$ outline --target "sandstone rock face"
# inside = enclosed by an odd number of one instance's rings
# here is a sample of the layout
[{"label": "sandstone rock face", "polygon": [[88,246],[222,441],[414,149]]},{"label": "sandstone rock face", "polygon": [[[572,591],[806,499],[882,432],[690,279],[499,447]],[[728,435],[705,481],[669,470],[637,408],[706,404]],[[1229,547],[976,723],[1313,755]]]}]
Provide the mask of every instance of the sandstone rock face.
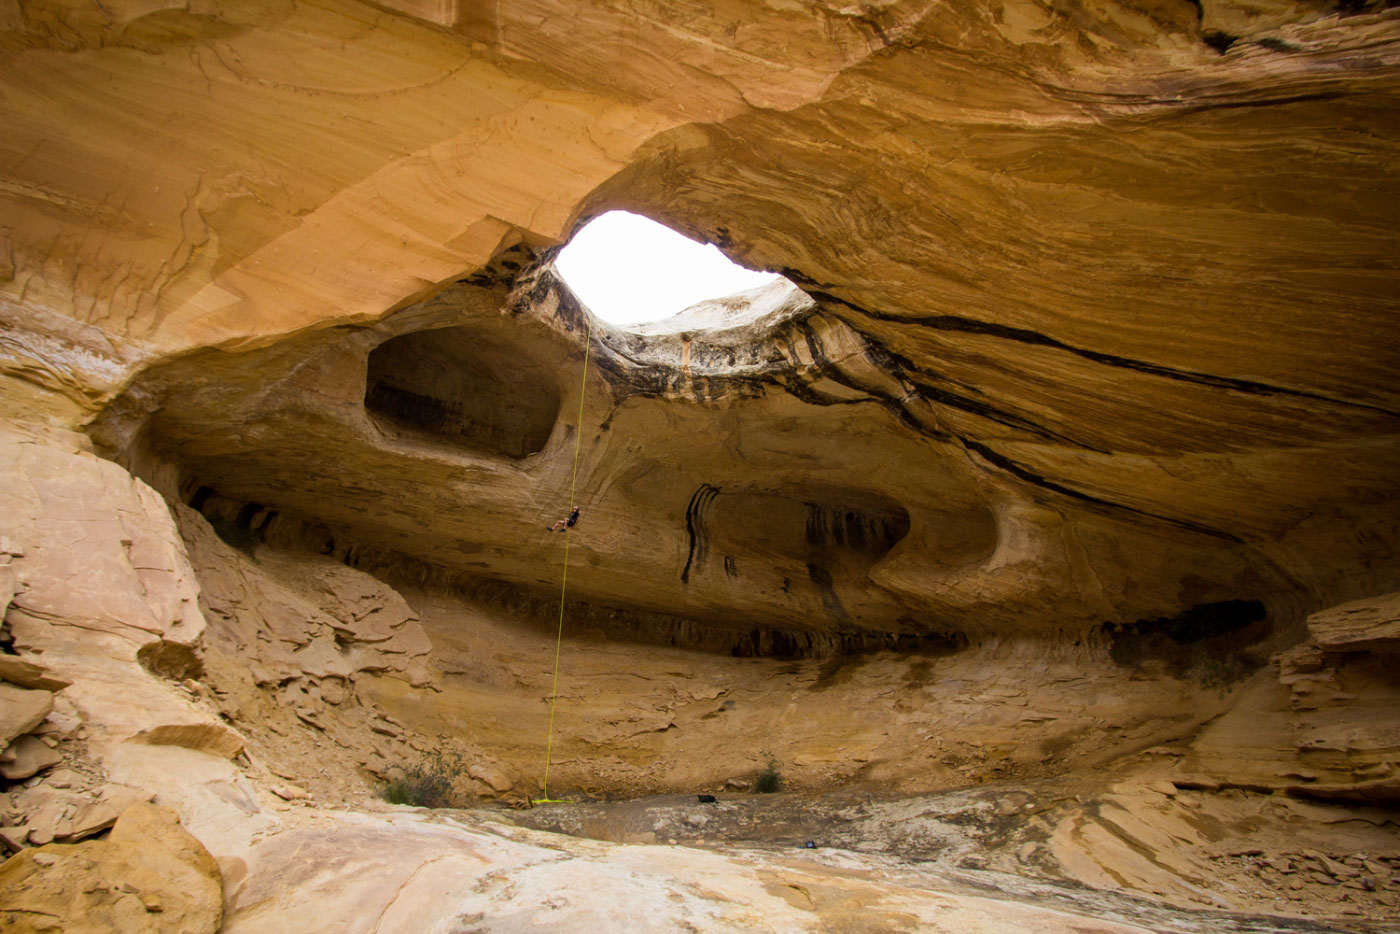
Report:
[{"label": "sandstone rock face", "polygon": [[[0,508],[8,518],[6,536],[14,544],[15,595],[4,619],[17,647],[37,652],[59,680],[72,683],[63,693],[114,742],[134,740],[159,744],[211,744],[230,756],[237,752],[239,738],[145,674],[143,663],[151,657],[189,655],[204,631],[195,582],[167,504],[150,488],[111,463],[61,446],[39,444],[24,435],[7,433],[0,440],[0,463],[16,481],[0,493]],[[48,691],[26,692],[47,699]]]},{"label": "sandstone rock face", "polygon": [[[1289,614],[1396,587],[1389,547],[1396,471],[1392,344],[1361,336],[1386,332],[1393,309],[1392,190],[1364,182],[1387,157],[1383,135],[1371,132],[1393,96],[1393,14],[1322,15],[1311,5],[1216,5],[1168,11],[1105,3],[1080,16],[1033,4],[938,6],[899,2],[858,14],[840,6],[702,5],[668,13],[586,3],[517,5],[486,17],[451,4],[392,16],[346,4],[207,15],[126,7],[106,20],[65,13],[13,23],[12,104],[35,117],[13,121],[13,152],[44,151],[10,185],[9,367],[53,413],[108,411],[98,438],[137,464],[154,445],[193,483],[330,527],[343,547],[384,548],[445,569],[541,590],[540,540],[516,547],[558,505],[571,431],[589,436],[582,488],[595,530],[577,588],[590,602],[719,623],[738,612],[781,632],[903,634],[1022,626],[1030,612],[1057,626],[1161,617],[1223,599],[1260,599]],[[728,362],[733,340],[689,336],[673,367],[633,356],[627,338],[597,327],[583,426],[572,426],[582,314],[522,269],[583,216],[617,205],[642,210],[790,276],[816,303],[806,312],[743,341],[758,368]],[[138,95],[160,68],[188,74],[160,119],[201,131],[171,138],[158,169],[146,157],[143,117],[81,99],[24,109],[70,63],[69,86],[100,72]],[[908,531],[850,554],[794,545],[792,519],[808,506]],[[778,542],[714,516],[725,552],[707,545],[699,509],[707,492],[763,496]],[[95,252],[58,249],[119,201],[133,226]],[[84,125],[103,161],[48,125]],[[56,49],[66,41],[92,50],[82,71]],[[280,74],[285,61],[316,62],[311,81]],[[69,166],[85,167],[83,191],[63,187]],[[1341,134],[1355,144],[1336,154],[1321,142]]]},{"label": "sandstone rock face", "polygon": [[218,866],[197,840],[182,829],[174,811],[150,805],[134,805],[123,812],[107,839],[72,845],[53,844],[17,854],[0,866],[0,916],[7,931],[145,934],[212,934],[219,929],[223,913],[221,881]]},{"label": "sandstone rock face", "polygon": [[[1190,930],[1226,926],[1212,910],[1386,920],[1394,913],[1400,728],[1394,675],[1400,475],[1394,114],[1400,91],[1400,12],[1377,2],[1136,2],[620,3],[585,0],[199,3],[37,0],[0,9],[0,774],[0,832],[24,921],[137,930],[214,930],[221,873],[230,931],[475,929]],[[770,756],[797,793],[923,796],[807,809],[832,824],[832,854],[796,860],[791,839],[698,835],[723,820],[674,808],[647,828],[578,807],[551,828],[625,843],[551,838],[485,818],[366,813],[375,784],[420,768],[444,768],[457,800],[528,801],[550,748],[552,790],[629,796],[750,786]],[[651,215],[793,284],[701,304],[675,319],[633,329],[604,325],[553,275],[552,251],[591,216],[617,207]],[[166,841],[155,874],[186,881],[170,899],[126,851],[134,835]],[[544,530],[570,506],[576,454],[581,523],[564,538]]]},{"label": "sandstone rock face", "polygon": [[300,799],[307,795],[286,781],[308,773],[318,777],[335,774],[338,793],[364,794],[367,774],[386,776],[391,765],[410,763],[459,739],[470,764],[486,756],[462,731],[410,731],[368,694],[368,685],[379,679],[393,680],[427,705],[441,688],[441,676],[430,660],[431,643],[416,613],[396,590],[368,575],[326,557],[260,547],[256,561],[222,541],[198,512],[179,506],[180,527],[191,559],[204,581],[199,603],[209,626],[202,651],[203,681],[187,682],[248,740],[252,754],[281,778],[270,790],[283,799]]},{"label": "sandstone rock face", "polygon": [[0,657],[0,679],[22,688],[36,688],[51,691],[58,691],[69,686],[69,682],[53,677],[45,667],[32,661],[6,655]]},{"label": "sandstone rock face", "polygon": [[221,623],[211,632],[208,646],[235,657],[256,659],[248,668],[259,684],[284,686],[299,678],[310,678],[329,702],[337,704],[346,684],[362,671],[390,672],[420,687],[432,680],[423,663],[431,646],[413,611],[397,592],[373,578],[328,558],[318,560],[266,550],[256,564],[240,559],[238,553],[219,539],[200,516],[181,506],[181,525],[192,560],[204,571],[201,601],[205,614]]},{"label": "sandstone rock face", "polygon": [[1388,656],[1400,652],[1400,594],[1390,594],[1382,597],[1356,601],[1311,615],[1307,621],[1313,647],[1324,654],[1335,656],[1358,652],[1371,652]]},{"label": "sandstone rock face", "polygon": [[[1195,739],[1195,754],[1183,761],[1178,777],[1201,780],[1208,785],[1229,782],[1278,790],[1294,796],[1328,799],[1331,789],[1356,785],[1353,793],[1337,795],[1337,799],[1366,800],[1366,788],[1374,788],[1374,802],[1384,804],[1394,799],[1384,783],[1375,787],[1372,782],[1392,777],[1400,764],[1400,691],[1388,670],[1387,655],[1357,653],[1339,639],[1339,623],[1359,618],[1383,619],[1392,613],[1396,597],[1392,594],[1366,601],[1358,601],[1309,616],[1308,623],[1313,638],[1282,653],[1246,687],[1234,708]],[[1378,641],[1384,634],[1384,625],[1376,626]]]}]

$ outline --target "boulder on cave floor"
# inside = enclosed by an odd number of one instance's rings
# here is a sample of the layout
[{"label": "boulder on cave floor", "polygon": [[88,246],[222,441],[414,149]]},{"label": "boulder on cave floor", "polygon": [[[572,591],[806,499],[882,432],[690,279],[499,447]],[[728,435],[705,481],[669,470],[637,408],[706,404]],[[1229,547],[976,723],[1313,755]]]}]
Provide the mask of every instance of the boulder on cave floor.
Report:
[{"label": "boulder on cave floor", "polygon": [[17,853],[0,866],[0,930],[20,934],[58,932],[77,934],[211,934],[222,925],[222,879],[218,866],[199,841],[182,828],[174,810],[140,802],[124,810],[107,838],[76,844],[53,844]]},{"label": "boulder on cave floor", "polygon": [[40,846],[55,842],[74,843],[107,830],[134,804],[150,802],[153,796],[149,791],[118,783],[108,783],[95,792],[79,792],[50,786],[46,783],[22,792],[16,802],[25,834],[13,834],[19,842],[27,841]]},{"label": "boulder on cave floor", "polygon": [[0,744],[5,744],[37,727],[53,708],[52,694],[45,690],[32,690],[0,682]]},{"label": "boulder on cave floor", "polygon": [[54,692],[59,691],[69,686],[71,682],[53,675],[46,666],[17,656],[0,654],[0,679],[23,688],[38,689]]},{"label": "boulder on cave floor", "polygon": [[57,750],[51,747],[35,736],[28,735],[17,738],[0,756],[0,777],[11,782],[26,779],[61,762],[63,757]]}]

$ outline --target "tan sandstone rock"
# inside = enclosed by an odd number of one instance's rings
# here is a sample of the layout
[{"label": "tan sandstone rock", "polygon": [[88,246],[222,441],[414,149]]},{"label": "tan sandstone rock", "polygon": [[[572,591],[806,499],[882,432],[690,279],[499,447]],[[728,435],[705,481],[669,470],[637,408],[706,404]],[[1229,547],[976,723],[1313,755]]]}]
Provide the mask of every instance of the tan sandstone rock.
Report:
[{"label": "tan sandstone rock", "polygon": [[53,709],[53,699],[49,691],[41,689],[26,689],[10,684],[0,683],[0,744],[8,743],[17,737],[35,729]]},{"label": "tan sandstone rock", "polygon": [[[617,2],[594,0],[182,3],[175,0],[34,0],[0,9],[0,644],[49,673],[0,661],[0,737],[60,737],[70,773],[158,792],[227,870],[230,932],[458,929],[1125,931],[1219,925],[1203,908],[1311,916],[1330,928],[1391,919],[1400,857],[1391,807],[1400,755],[1394,594],[1400,587],[1400,415],[1395,114],[1400,97],[1400,12],[1382,1],[1237,0]],[[889,805],[908,841],[957,854],[937,868],[850,850],[747,853],[611,844],[454,823],[446,814],[373,815],[373,782],[451,753],[494,767],[473,788],[534,782],[547,748],[558,788],[627,796],[748,786],[771,767],[798,793],[941,793]],[[793,283],[711,302],[644,328],[606,325],[555,274],[552,251],[594,214],[639,211]],[[44,906],[74,898],[72,925],[148,925],[175,911],[161,895],[82,882],[131,837],[119,822],[110,839],[13,862]],[[5,796],[6,847],[101,831],[116,807],[68,778]],[[270,805],[276,776],[346,810]],[[584,519],[567,537],[544,531],[574,495]],[[218,878],[204,867],[187,888],[217,907]],[[660,825],[626,828],[636,841],[678,838]],[[38,689],[67,683],[44,724]]]},{"label": "tan sandstone rock", "polygon": [[1389,655],[1400,653],[1400,592],[1377,598],[1355,601],[1311,615],[1308,619],[1308,630],[1316,646],[1324,652],[1379,652]]},{"label": "tan sandstone rock", "polygon": [[69,686],[70,682],[53,676],[45,666],[32,660],[8,655],[0,655],[0,679],[25,688],[39,689],[55,692]]},{"label": "tan sandstone rock", "polygon": [[63,756],[34,736],[22,736],[15,740],[0,756],[0,776],[11,781],[26,779],[61,762]]},{"label": "tan sandstone rock", "polygon": [[6,931],[90,934],[210,934],[219,929],[223,911],[221,878],[217,865],[200,843],[181,827],[177,815],[170,809],[139,803],[126,808],[106,839],[71,845],[53,844],[16,854],[0,866],[0,922]]}]

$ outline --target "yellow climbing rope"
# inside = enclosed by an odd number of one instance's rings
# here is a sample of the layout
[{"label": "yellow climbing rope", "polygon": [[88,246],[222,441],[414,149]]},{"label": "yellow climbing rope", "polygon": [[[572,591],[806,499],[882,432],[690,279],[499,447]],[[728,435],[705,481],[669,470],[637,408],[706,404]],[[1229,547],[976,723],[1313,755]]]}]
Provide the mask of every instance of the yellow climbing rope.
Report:
[{"label": "yellow climbing rope", "polygon": [[[569,553],[569,539],[570,525],[564,528],[565,542],[558,627],[551,694],[544,775],[542,783],[542,796],[533,803],[560,803],[548,797],[548,780],[551,761],[553,730],[565,609]],[[576,503],[575,494],[582,435],[585,393],[591,342],[591,322],[586,325],[584,363],[580,391],[579,413],[576,428],[576,441],[568,505],[571,510]]]}]

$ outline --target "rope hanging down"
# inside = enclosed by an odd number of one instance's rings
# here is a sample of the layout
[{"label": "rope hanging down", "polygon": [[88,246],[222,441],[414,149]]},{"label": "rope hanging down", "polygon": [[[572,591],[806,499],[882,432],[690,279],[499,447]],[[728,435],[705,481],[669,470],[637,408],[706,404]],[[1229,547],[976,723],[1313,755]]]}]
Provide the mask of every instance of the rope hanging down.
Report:
[{"label": "rope hanging down", "polygon": [[[557,803],[548,797],[548,783],[551,760],[553,731],[565,608],[569,556],[570,526],[564,527],[565,541],[559,615],[549,714],[544,775],[542,783],[542,798],[536,799],[535,803]],[[580,389],[579,413],[576,425],[576,441],[568,503],[571,508],[576,502],[575,493],[581,444],[586,384],[591,343],[591,322],[586,324],[584,365]]]}]

